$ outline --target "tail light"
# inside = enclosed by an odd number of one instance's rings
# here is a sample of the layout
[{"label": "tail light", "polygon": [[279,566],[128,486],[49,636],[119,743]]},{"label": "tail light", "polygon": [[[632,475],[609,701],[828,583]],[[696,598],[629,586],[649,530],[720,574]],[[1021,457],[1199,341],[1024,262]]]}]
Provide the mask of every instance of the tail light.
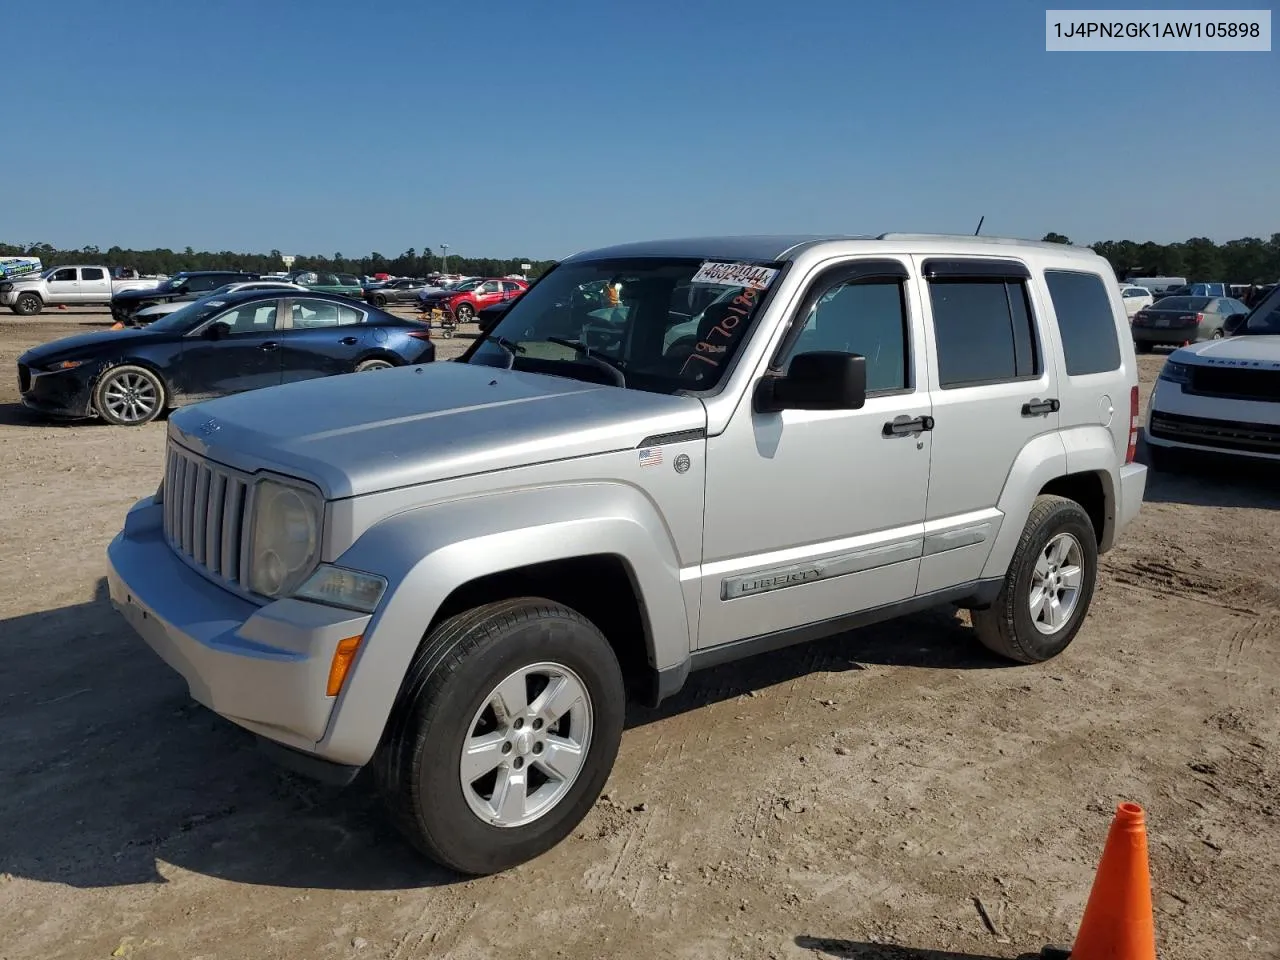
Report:
[{"label": "tail light", "polygon": [[430,329],[426,329],[422,330],[412,330],[407,333],[412,338],[420,340],[429,341],[431,338],[431,333]]},{"label": "tail light", "polygon": [[1130,397],[1130,428],[1125,463],[1129,464],[1135,462],[1137,449],[1139,426],[1139,387],[1135,385],[1131,388]]},{"label": "tail light", "polygon": [[1197,326],[1203,324],[1205,318],[1203,312],[1198,312],[1195,316],[1195,322]]}]

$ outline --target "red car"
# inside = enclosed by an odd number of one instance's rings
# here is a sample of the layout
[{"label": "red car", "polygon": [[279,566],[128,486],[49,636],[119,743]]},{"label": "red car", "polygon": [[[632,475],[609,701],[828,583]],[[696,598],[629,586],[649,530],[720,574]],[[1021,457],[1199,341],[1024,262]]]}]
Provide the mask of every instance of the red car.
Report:
[{"label": "red car", "polygon": [[420,297],[422,310],[429,313],[439,309],[446,317],[458,323],[472,322],[478,310],[491,304],[516,299],[529,288],[526,280],[512,278],[480,278],[467,281],[455,288]]}]

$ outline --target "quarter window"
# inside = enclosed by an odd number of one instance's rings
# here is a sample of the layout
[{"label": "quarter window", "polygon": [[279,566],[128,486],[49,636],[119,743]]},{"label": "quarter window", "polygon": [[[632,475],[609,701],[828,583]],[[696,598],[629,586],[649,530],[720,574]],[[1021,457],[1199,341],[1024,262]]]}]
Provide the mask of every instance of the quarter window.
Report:
[{"label": "quarter window", "polygon": [[860,354],[866,358],[866,385],[868,393],[902,390],[910,386],[910,375],[905,298],[901,282],[880,280],[872,282],[852,280],[836,284],[819,298],[811,308],[785,362],[787,369],[795,355],[818,351],[834,351]]},{"label": "quarter window", "polygon": [[930,281],[929,286],[938,356],[940,386],[947,388],[1032,378],[1040,372],[1040,365],[1029,300],[1024,282],[1014,279],[983,278]]},{"label": "quarter window", "polygon": [[1092,273],[1058,270],[1045,270],[1045,277],[1062,339],[1066,370],[1070,377],[1117,370],[1121,364],[1120,347],[1106,285],[1100,276]]}]

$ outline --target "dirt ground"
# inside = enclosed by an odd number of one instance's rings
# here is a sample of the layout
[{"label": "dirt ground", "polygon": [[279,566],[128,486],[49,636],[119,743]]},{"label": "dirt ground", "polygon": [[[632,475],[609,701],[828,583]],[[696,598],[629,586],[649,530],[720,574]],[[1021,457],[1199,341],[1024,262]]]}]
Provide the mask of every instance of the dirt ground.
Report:
[{"label": "dirt ground", "polygon": [[[1280,956],[1280,694],[1280,587],[1275,580],[1280,500],[1275,473],[1236,467],[1152,475],[1142,516],[1104,563],[1094,609],[1073,647],[1054,663],[1011,668],[982,653],[958,615],[930,613],[696,676],[687,692],[660,711],[634,710],[608,791],[573,838],[539,860],[502,876],[463,882],[420,861],[385,827],[367,787],[323,788],[277,771],[236,728],[189,702],[183,683],[133,636],[105,599],[104,550],[131,502],[154,491],[160,475],[164,426],[44,425],[17,406],[15,357],[29,345],[106,324],[101,311],[0,320],[0,958],[551,958],[640,957],[699,958],[1006,958],[1072,939],[1116,802],[1131,799],[1147,808],[1160,956],[1166,960]],[[1141,357],[1145,395],[1163,358]]]}]

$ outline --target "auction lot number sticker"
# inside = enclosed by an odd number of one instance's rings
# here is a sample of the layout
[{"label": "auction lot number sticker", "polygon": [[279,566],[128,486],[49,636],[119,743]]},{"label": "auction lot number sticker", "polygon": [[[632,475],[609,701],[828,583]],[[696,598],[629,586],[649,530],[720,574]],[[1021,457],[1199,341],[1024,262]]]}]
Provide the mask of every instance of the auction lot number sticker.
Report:
[{"label": "auction lot number sticker", "polygon": [[723,262],[704,262],[690,282],[762,290],[766,290],[778,272],[774,269],[745,263]]}]

